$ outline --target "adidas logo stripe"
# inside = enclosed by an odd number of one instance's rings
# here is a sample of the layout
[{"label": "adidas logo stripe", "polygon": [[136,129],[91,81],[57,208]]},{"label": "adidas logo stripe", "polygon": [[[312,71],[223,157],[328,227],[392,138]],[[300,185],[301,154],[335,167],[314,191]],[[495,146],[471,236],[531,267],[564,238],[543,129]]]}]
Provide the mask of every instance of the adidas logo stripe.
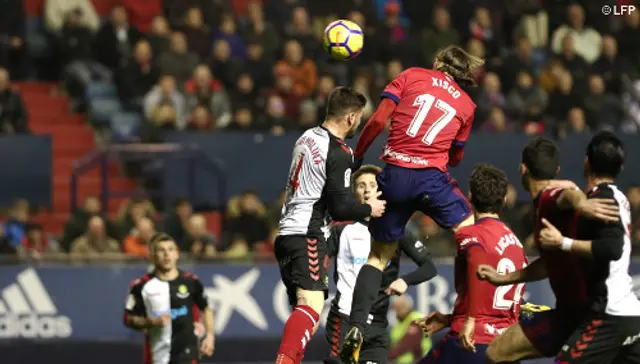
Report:
[{"label": "adidas logo stripe", "polygon": [[0,338],[56,338],[69,337],[72,331],[70,319],[65,316],[59,316],[56,308],[51,298],[37,274],[33,268],[29,268],[17,275],[16,282],[2,289],[0,300]]}]

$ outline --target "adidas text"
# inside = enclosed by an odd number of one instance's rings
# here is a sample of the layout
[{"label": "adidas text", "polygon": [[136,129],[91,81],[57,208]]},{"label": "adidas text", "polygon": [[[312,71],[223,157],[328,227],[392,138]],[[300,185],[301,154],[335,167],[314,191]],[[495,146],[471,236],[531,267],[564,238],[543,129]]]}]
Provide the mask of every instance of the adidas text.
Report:
[{"label": "adidas text", "polygon": [[0,316],[0,339],[15,338],[69,338],[72,332],[71,321],[67,316],[38,316],[34,314],[22,315],[19,316],[10,314]]}]

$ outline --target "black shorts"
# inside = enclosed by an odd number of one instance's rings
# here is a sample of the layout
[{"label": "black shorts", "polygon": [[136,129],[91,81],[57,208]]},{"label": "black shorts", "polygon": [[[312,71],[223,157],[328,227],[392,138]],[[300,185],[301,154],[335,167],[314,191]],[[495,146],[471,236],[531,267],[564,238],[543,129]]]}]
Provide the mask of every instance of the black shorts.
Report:
[{"label": "black shorts", "polygon": [[[388,351],[389,341],[386,324],[374,322],[366,327],[364,334],[365,339],[361,348],[359,358],[359,364],[386,364]],[[349,319],[346,315],[340,313],[332,306],[327,318],[325,336],[330,346],[330,351],[323,363],[328,364],[340,364],[342,363],[339,357],[339,352],[345,337],[350,327],[348,323]]]},{"label": "black shorts", "polygon": [[327,247],[325,239],[312,238],[300,235],[291,235],[287,236],[278,236],[275,241],[274,245],[275,255],[279,265],[282,280],[286,288],[290,304],[295,307],[297,300],[296,290],[299,288],[310,291],[324,291],[325,295],[325,300],[328,296],[328,286],[329,280],[328,273],[328,268],[329,260],[326,254]]},{"label": "black shorts", "polygon": [[626,317],[601,314],[591,317],[576,329],[558,354],[556,363],[567,364],[640,364],[640,316]]}]

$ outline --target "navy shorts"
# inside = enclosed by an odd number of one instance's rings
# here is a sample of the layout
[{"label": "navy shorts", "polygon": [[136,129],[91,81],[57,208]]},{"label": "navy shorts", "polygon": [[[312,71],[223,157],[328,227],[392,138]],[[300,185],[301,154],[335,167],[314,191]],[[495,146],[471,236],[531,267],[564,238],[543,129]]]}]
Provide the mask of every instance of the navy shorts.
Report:
[{"label": "navy shorts", "polygon": [[417,362],[417,364],[458,364],[462,363],[467,364],[485,364],[485,355],[488,345],[484,344],[475,344],[476,349],[475,353],[464,350],[459,342],[458,337],[448,334],[426,355],[426,356]]},{"label": "navy shorts", "polygon": [[377,177],[378,186],[382,193],[382,199],[387,201],[386,212],[382,217],[372,220],[370,224],[370,231],[374,240],[387,242],[396,241],[404,235],[405,227],[414,212],[420,211],[431,218],[440,226],[444,228],[452,228],[460,223],[472,214],[471,205],[457,185],[456,181],[447,173],[434,168],[420,169],[411,169],[388,164]]},{"label": "navy shorts", "polygon": [[578,309],[573,310],[565,309],[552,309],[547,311],[520,313],[519,322],[524,334],[532,345],[542,354],[546,357],[554,357],[561,349],[576,328],[584,318],[586,311]]}]

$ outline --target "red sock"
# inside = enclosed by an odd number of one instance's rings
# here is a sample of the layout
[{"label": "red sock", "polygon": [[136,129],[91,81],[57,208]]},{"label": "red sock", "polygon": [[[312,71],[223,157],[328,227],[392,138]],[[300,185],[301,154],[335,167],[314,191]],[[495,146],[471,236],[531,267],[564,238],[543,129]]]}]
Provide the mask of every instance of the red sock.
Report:
[{"label": "red sock", "polygon": [[310,340],[313,334],[313,329],[319,318],[319,314],[314,311],[311,307],[304,305],[299,305],[294,308],[292,313],[286,323],[278,353],[278,358],[275,364],[290,364],[299,363],[302,359],[306,345]]}]

